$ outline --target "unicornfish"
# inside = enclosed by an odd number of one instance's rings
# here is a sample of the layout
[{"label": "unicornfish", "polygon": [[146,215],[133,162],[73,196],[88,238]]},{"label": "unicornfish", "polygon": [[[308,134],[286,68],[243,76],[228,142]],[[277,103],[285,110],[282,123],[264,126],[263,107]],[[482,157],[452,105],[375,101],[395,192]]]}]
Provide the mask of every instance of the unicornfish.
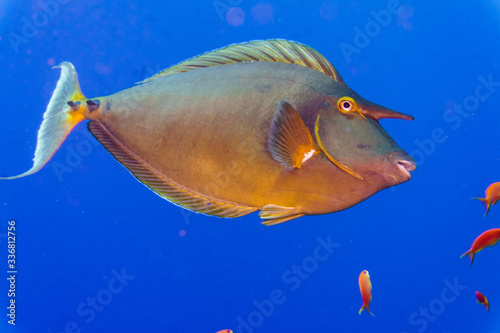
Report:
[{"label": "unicornfish", "polygon": [[132,87],[108,96],[88,98],[81,91],[76,70],[70,62],[63,62],[55,67],[61,69],[61,75],[44,114],[38,137],[32,168],[23,174],[2,179],[20,178],[37,172],[49,161],[75,126],[82,121],[88,121],[88,129],[113,157],[131,172],[134,177],[166,200],[190,210],[209,215],[232,218],[243,216],[257,211],[266,225],[278,224],[306,215],[325,214],[347,209],[383,189],[408,181],[416,165],[412,157],[400,148],[378,122],[384,118],[412,120],[411,116],[378,105],[361,97],[346,84],[332,64],[315,49],[297,42],[277,39],[235,44],[194,57],[164,70]]}]

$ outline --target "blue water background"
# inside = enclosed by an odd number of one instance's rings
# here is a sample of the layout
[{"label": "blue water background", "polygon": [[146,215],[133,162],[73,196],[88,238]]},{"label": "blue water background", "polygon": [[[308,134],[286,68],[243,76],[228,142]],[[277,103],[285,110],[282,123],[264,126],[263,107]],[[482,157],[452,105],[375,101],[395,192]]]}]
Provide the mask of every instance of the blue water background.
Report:
[{"label": "blue water background", "polygon": [[[272,227],[262,226],[256,213],[232,221],[187,212],[161,199],[135,180],[88,132],[84,123],[75,128],[47,166],[33,176],[0,183],[0,332],[214,332],[226,328],[239,332],[498,332],[500,325],[499,247],[479,252],[471,269],[467,258],[458,259],[482,231],[500,226],[500,207],[494,207],[485,219],[483,207],[470,197],[482,196],[487,185],[500,179],[500,84],[485,89],[482,79],[500,82],[500,2],[364,1],[261,1],[241,0],[199,1],[7,1],[0,3],[0,176],[19,174],[30,168],[41,118],[60,73],[50,65],[70,60],[78,71],[82,90],[87,97],[105,96],[131,86],[159,70],[196,55],[228,44],[257,39],[280,38],[296,40],[314,47],[335,65],[347,84],[366,99],[415,116],[415,121],[391,120],[380,121],[398,144],[413,155],[419,164],[410,182],[388,189],[345,211],[322,216],[310,216]],[[16,220],[16,326],[7,324],[7,223]],[[357,278],[363,269],[369,270],[373,285],[372,315],[358,313],[361,303]],[[481,290],[491,301],[491,313],[475,303],[474,291]],[[387,10],[395,4],[398,11],[379,24],[373,13]],[[106,303],[96,311],[87,304],[94,297]],[[328,256],[319,239],[337,244]],[[360,31],[369,31],[368,41],[355,38]],[[342,50],[347,44],[358,49],[351,55]],[[124,273],[129,277],[120,284],[115,275]],[[39,26],[29,30],[24,26],[35,23]]]}]

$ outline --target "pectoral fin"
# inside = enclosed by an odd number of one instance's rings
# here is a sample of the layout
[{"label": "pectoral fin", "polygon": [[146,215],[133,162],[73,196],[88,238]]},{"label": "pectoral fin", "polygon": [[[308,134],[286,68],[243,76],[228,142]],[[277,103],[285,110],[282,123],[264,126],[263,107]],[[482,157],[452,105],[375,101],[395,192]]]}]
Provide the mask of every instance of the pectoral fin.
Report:
[{"label": "pectoral fin", "polygon": [[268,142],[268,148],[274,159],[286,167],[287,169],[300,168],[309,158],[318,153],[313,141],[311,134],[296,109],[287,102],[282,100],[277,108],[272,121]]},{"label": "pectoral fin", "polygon": [[272,204],[268,204],[260,211],[259,216],[266,221],[264,221],[261,223],[267,226],[278,224],[300,217],[305,215],[297,212],[297,208],[293,207],[288,207],[280,206]]}]

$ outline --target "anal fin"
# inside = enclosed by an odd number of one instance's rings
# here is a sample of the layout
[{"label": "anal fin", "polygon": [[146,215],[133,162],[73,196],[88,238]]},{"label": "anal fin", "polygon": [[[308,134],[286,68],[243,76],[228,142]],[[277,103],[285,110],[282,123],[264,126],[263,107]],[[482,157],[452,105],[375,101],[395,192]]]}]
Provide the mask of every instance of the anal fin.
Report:
[{"label": "anal fin", "polygon": [[265,220],[261,223],[267,226],[278,224],[289,221],[293,219],[301,217],[306,214],[298,213],[297,208],[293,207],[288,207],[280,206],[272,204],[267,204],[269,205],[264,206],[259,214],[260,217]]}]

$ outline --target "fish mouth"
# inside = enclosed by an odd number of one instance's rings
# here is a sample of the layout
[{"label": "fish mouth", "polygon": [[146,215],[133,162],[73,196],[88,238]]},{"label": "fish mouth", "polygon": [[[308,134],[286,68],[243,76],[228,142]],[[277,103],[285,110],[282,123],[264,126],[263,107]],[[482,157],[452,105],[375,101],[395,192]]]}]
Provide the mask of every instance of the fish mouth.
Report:
[{"label": "fish mouth", "polygon": [[400,160],[395,160],[395,162],[398,168],[402,173],[408,180],[411,179],[411,174],[410,172],[415,170],[416,168],[416,163],[413,161],[411,161],[403,159],[398,159]]},{"label": "fish mouth", "polygon": [[399,174],[403,178],[402,181],[407,181],[411,179],[411,174],[410,172],[414,171],[416,168],[416,164],[412,157],[406,154],[404,156],[400,154],[394,154],[388,159],[398,168]]}]

